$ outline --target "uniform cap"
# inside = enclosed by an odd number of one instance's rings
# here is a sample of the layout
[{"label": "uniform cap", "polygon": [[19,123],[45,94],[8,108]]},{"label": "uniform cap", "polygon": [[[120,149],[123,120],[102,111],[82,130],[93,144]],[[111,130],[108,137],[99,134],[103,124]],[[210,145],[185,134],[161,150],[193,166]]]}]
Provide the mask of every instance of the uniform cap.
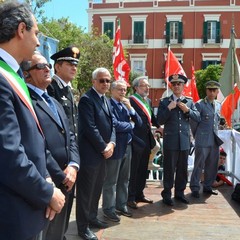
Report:
[{"label": "uniform cap", "polygon": [[56,53],[51,56],[51,59],[55,61],[55,62],[60,61],[68,61],[72,63],[77,65],[79,61],[80,56],[80,52],[78,48],[76,47],[68,47]]},{"label": "uniform cap", "polygon": [[175,75],[171,75],[169,78],[170,83],[179,82],[183,83],[187,83],[188,80],[187,77],[183,76],[185,75],[177,74],[173,74]]},{"label": "uniform cap", "polygon": [[221,86],[222,85],[218,82],[213,80],[209,80],[211,81],[208,81],[205,85],[207,89],[219,89]]}]

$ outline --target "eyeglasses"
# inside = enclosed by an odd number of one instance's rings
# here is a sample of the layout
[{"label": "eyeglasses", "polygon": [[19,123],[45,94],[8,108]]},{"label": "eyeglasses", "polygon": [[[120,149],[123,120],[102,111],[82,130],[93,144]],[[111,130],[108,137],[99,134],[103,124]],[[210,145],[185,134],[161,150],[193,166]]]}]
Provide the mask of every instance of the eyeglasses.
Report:
[{"label": "eyeglasses", "polygon": [[98,79],[99,83],[111,83],[111,80],[107,79]]},{"label": "eyeglasses", "polygon": [[126,92],[127,90],[128,89],[120,88],[116,88],[117,91],[122,92]]},{"label": "eyeglasses", "polygon": [[47,67],[50,69],[52,69],[52,65],[47,63],[40,63],[36,64],[29,68],[28,71],[35,69],[40,70],[45,69]]},{"label": "eyeglasses", "polygon": [[139,85],[139,87],[146,88],[150,88],[150,85]]},{"label": "eyeglasses", "polygon": [[179,86],[183,83],[177,82],[173,83],[171,83],[173,87],[174,86]]}]

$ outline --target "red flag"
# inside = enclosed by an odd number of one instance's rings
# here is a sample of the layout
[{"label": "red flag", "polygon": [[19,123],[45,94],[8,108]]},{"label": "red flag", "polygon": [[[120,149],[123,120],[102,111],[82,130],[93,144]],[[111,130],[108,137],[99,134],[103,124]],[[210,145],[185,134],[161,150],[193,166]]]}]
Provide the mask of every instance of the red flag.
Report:
[{"label": "red flag", "polygon": [[234,89],[234,93],[230,93],[224,100],[222,104],[221,111],[222,117],[223,115],[229,127],[232,127],[232,123],[231,121],[232,115],[237,106],[238,100],[240,96],[240,91],[237,86],[235,83]]},{"label": "red flag", "polygon": [[113,50],[113,60],[114,74],[115,80],[125,80],[129,85],[129,80],[130,68],[124,57],[124,54],[122,45],[121,41],[120,24],[120,20],[118,20],[118,27],[115,36],[115,38]]},{"label": "red flag", "polygon": [[192,71],[191,86],[191,97],[192,97],[194,102],[196,102],[200,99],[199,96],[198,91],[196,86],[195,71],[193,64],[192,65]]}]

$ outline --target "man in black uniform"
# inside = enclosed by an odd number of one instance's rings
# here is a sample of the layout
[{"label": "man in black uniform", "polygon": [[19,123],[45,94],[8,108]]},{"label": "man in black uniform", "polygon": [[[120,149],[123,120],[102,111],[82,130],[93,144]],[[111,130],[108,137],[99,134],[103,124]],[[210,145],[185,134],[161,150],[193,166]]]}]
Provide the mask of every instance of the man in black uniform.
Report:
[{"label": "man in black uniform", "polygon": [[61,103],[70,122],[70,130],[75,133],[75,136],[77,136],[77,108],[74,99],[71,86],[71,81],[75,78],[77,71],[77,65],[79,61],[80,53],[79,49],[75,47],[68,47],[52,55],[51,59],[55,60],[54,67],[55,74],[52,79],[52,83],[48,86],[47,90],[50,96],[54,97],[57,101]]},{"label": "man in black uniform", "polygon": [[[71,82],[75,77],[77,73],[77,65],[79,61],[80,53],[79,49],[75,47],[68,47],[52,55],[51,59],[55,60],[54,67],[55,74],[52,79],[52,83],[48,86],[47,90],[49,95],[53,97],[62,105],[67,116],[69,120],[70,131],[74,133],[77,141],[77,128],[78,124],[77,123],[78,119],[77,115],[78,113],[76,104],[75,104],[71,86]],[[74,195],[74,191],[75,187],[73,187],[70,195],[69,193],[69,201],[67,217],[67,225],[69,221]],[[69,227],[66,225],[66,229]]]}]

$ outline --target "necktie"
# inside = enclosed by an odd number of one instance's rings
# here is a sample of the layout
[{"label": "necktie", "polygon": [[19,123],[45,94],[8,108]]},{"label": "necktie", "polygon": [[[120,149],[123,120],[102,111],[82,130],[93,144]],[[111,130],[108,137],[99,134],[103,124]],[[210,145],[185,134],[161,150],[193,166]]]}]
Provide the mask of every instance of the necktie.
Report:
[{"label": "necktie", "polygon": [[119,101],[118,106],[120,110],[121,112],[123,108],[122,103],[121,104]]},{"label": "necktie", "polygon": [[24,79],[24,76],[22,71],[20,67],[17,72],[18,75],[23,79]]},{"label": "necktie", "polygon": [[52,100],[49,95],[45,92],[42,94],[42,96],[46,101],[49,107],[53,113],[56,118],[56,119],[60,126],[62,126],[60,118],[58,114],[57,109],[54,102]]},{"label": "necktie", "polygon": [[109,113],[108,110],[107,104],[104,96],[101,96],[101,99],[103,103],[103,106],[107,113]]}]

